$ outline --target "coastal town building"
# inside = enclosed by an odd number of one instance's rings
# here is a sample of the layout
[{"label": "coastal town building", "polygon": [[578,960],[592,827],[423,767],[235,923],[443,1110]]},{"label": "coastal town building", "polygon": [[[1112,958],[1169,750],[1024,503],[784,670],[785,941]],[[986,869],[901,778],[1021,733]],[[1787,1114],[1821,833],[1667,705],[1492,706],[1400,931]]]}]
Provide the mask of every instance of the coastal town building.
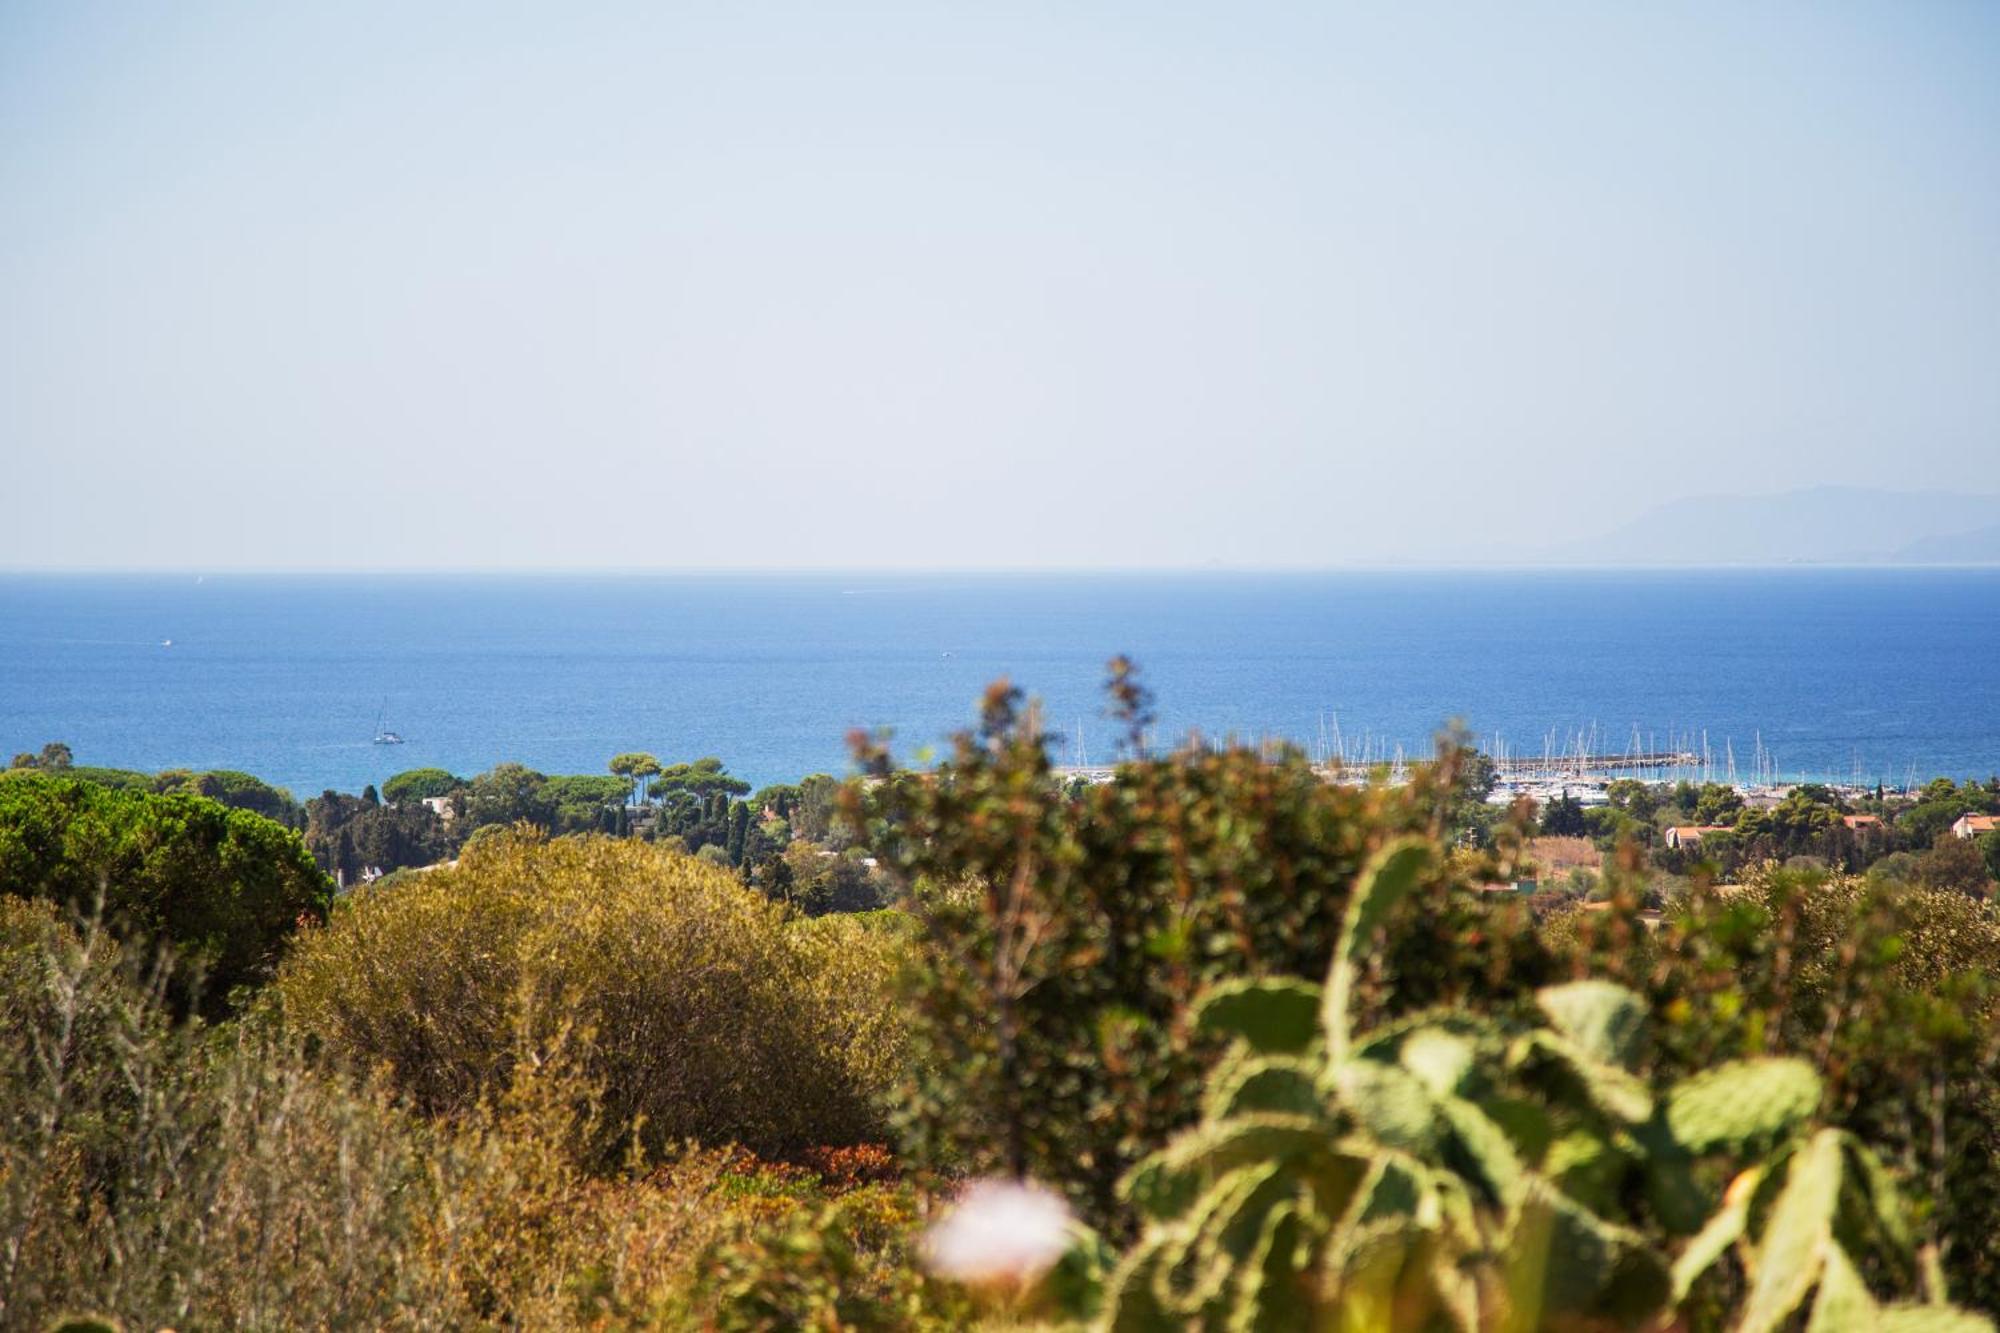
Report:
[{"label": "coastal town building", "polygon": [[1878,830],[1883,828],[1882,820],[1877,816],[1870,814],[1850,814],[1842,816],[1842,822],[1848,829],[1853,831]]},{"label": "coastal town building", "polygon": [[1668,848],[1675,849],[1698,847],[1703,837],[1712,833],[1732,831],[1729,826],[1717,825],[1708,826],[1673,826],[1666,829],[1664,833],[1665,844]]},{"label": "coastal town building", "polygon": [[1960,839],[1971,839],[2000,829],[2000,816],[1990,815],[1966,814],[1951,825],[1951,832]]}]

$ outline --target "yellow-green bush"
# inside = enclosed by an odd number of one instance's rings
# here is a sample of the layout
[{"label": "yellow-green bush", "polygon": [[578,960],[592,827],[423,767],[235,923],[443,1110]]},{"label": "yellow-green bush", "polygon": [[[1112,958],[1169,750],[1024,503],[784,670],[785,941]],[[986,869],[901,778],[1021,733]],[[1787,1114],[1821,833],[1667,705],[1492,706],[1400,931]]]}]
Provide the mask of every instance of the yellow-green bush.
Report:
[{"label": "yellow-green bush", "polygon": [[636,842],[591,838],[545,841],[518,834],[471,849],[458,866],[357,895],[324,928],[304,933],[282,968],[277,988],[288,1020],[356,1069],[382,1065],[414,1105],[433,1113],[461,1110],[508,1081],[517,1051],[567,1029],[585,1050],[584,1071],[604,1094],[599,1128],[587,1154],[599,1163],[613,1160],[637,1125],[650,1148],[686,1140],[742,1143],[769,1154],[878,1136],[875,1097],[894,1076],[900,1043],[885,993],[892,960],[878,936],[802,926],[722,869]]}]

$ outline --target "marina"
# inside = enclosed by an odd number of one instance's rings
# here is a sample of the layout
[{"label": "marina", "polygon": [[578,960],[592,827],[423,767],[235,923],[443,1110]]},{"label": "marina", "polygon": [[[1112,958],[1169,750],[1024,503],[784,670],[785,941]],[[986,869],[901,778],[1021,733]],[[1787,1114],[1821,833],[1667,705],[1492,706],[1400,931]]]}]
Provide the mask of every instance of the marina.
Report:
[{"label": "marina", "polygon": [[[1753,743],[1754,775],[1740,775],[1735,766],[1733,741],[1724,741],[1724,763],[1719,769],[1711,752],[1685,749],[1595,753],[1581,750],[1532,756],[1484,753],[1495,769],[1495,781],[1486,801],[1504,807],[1526,797],[1543,806],[1557,799],[1569,799],[1586,808],[1610,804],[1609,784],[1624,778],[1663,784],[1686,782],[1730,787],[1750,806],[1775,807],[1795,786],[1815,780],[1852,800],[1870,794],[1873,786],[1857,779],[1842,781],[1802,774],[1782,778],[1759,733]],[[1314,770],[1326,782],[1358,785],[1377,780],[1397,785],[1408,780],[1412,761],[1399,744],[1385,757],[1368,762],[1336,756],[1332,761],[1315,757]],[[1054,767],[1059,779],[1095,784],[1113,779],[1116,766],[1075,762]],[[1914,773],[1894,790],[1906,796],[1917,786]]]}]

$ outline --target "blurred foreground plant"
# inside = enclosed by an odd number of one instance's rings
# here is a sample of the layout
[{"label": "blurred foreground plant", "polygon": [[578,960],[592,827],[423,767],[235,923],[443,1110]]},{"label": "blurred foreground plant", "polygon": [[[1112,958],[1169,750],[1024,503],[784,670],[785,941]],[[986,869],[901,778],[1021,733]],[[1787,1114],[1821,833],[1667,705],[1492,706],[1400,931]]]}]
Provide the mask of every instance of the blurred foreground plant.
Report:
[{"label": "blurred foreground plant", "polygon": [[[1725,1062],[1655,1094],[1635,1073],[1648,1025],[1640,997],[1612,983],[1584,981],[1538,991],[1539,1020],[1509,1022],[1458,1006],[1374,1025],[1357,1021],[1354,994],[1386,917],[1415,890],[1435,849],[1412,839],[1386,847],[1357,886],[1323,987],[1292,981],[1242,981],[1212,989],[1198,1006],[1199,1023],[1234,1040],[1232,1054],[1210,1083],[1202,1123],[1138,1166],[1123,1187],[1151,1221],[1112,1281],[1106,1321],[1111,1329],[1640,1328],[1685,1306],[1716,1267],[1737,1264],[1742,1278],[1732,1326],[1747,1333],[1767,1333],[1808,1310],[1812,1329],[1983,1328],[1986,1322],[1945,1305],[1936,1266],[1921,1265],[1908,1211],[1886,1168],[1860,1139],[1813,1123],[1824,1088],[1800,1060],[1762,1056]],[[1923,1289],[1923,1305],[1883,1305],[1873,1288]],[[1701,1181],[1740,1167],[1718,1207]],[[1691,1237],[1670,1254],[1664,1237]]]}]

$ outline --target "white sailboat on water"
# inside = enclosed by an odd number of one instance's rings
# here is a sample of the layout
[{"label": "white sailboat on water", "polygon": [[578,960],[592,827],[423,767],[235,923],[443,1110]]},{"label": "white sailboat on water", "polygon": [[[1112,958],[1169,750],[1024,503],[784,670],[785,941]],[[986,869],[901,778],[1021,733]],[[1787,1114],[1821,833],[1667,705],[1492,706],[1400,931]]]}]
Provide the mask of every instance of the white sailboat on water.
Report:
[{"label": "white sailboat on water", "polygon": [[399,745],[404,743],[404,739],[396,732],[385,728],[383,724],[386,717],[386,696],[382,708],[378,713],[378,723],[376,733],[372,742],[377,745]]}]

